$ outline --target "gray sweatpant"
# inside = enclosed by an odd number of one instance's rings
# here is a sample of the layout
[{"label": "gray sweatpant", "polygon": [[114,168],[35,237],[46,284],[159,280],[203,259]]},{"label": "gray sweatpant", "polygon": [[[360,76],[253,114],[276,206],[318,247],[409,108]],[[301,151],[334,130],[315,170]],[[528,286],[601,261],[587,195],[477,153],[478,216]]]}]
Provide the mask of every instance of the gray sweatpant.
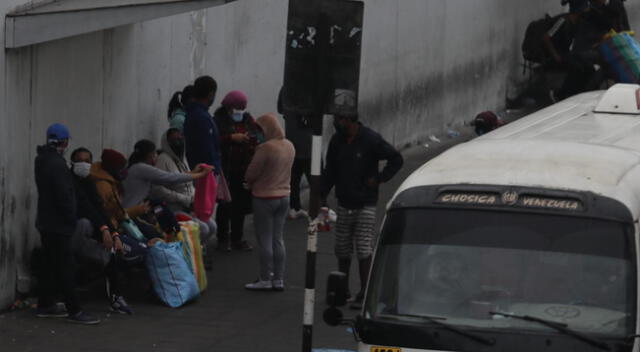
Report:
[{"label": "gray sweatpant", "polygon": [[260,280],[284,280],[284,275],[286,255],[283,237],[284,226],[289,206],[289,197],[285,197],[277,199],[263,199],[253,197],[253,204],[254,223],[260,261]]}]

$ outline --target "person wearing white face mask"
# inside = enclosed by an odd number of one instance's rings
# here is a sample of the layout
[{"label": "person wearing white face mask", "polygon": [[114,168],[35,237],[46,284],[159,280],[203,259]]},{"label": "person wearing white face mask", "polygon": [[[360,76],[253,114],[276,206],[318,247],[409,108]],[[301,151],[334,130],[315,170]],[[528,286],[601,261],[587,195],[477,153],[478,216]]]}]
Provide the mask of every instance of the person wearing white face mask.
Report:
[{"label": "person wearing white face mask", "polygon": [[77,209],[78,217],[84,222],[87,229],[85,232],[76,232],[72,240],[72,247],[74,255],[84,263],[96,264],[104,270],[111,310],[118,313],[131,315],[133,311],[124,299],[120,292],[121,272],[119,256],[123,251],[123,244],[118,233],[113,227],[109,217],[104,209],[102,200],[97,191],[94,181],[89,176],[92,163],[92,154],[88,149],[81,147],[74,150],[71,155],[71,169],[74,175],[74,181],[76,192]]},{"label": "person wearing white face mask", "polygon": [[243,238],[244,219],[246,215],[252,212],[251,205],[252,200],[250,192],[244,186],[244,176],[255,151],[256,146],[263,139],[261,130],[251,115],[246,111],[248,99],[245,93],[236,90],[228,93],[222,101],[221,106],[214,114],[214,120],[219,129],[221,152],[222,170],[228,182],[231,195],[231,203],[220,203],[216,216],[216,221],[218,225],[218,248],[223,251],[238,250],[251,250],[252,248]]}]

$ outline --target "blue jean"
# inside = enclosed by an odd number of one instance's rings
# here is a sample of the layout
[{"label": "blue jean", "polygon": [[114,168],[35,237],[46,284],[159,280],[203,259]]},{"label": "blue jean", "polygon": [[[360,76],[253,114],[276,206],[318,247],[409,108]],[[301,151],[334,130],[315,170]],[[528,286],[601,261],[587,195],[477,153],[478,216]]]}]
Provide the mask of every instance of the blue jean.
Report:
[{"label": "blue jean", "polygon": [[283,280],[284,276],[286,255],[283,233],[287,213],[289,209],[289,197],[285,197],[277,199],[263,199],[253,197],[254,224],[260,262],[260,279],[265,281],[272,280]]}]

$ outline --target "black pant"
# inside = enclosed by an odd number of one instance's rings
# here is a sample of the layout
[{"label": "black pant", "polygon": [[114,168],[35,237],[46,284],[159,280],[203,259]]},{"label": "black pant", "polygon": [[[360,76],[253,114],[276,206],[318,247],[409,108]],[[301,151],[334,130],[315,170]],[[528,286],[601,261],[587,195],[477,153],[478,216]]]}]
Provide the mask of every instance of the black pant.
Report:
[{"label": "black pant", "polygon": [[216,216],[216,222],[218,226],[217,233],[218,242],[224,242],[239,243],[243,238],[244,223],[246,214],[251,213],[251,193],[246,189],[241,181],[243,177],[233,176],[228,179],[232,202],[230,203],[221,203],[218,208]]},{"label": "black pant", "polygon": [[111,260],[105,268],[104,273],[107,278],[109,282],[109,293],[118,296],[122,295],[121,290],[120,283],[122,280],[122,274],[121,253],[111,255]]},{"label": "black pant", "polygon": [[43,264],[41,274],[39,280],[39,293],[38,306],[41,308],[46,308],[55,304],[56,300],[56,294],[61,293],[69,314],[73,315],[81,310],[75,291],[75,265],[71,242],[72,236],[47,233],[41,233],[43,259]]},{"label": "black pant", "polygon": [[310,182],[311,174],[311,159],[301,159],[295,158],[292,166],[291,175],[291,180],[290,187],[291,185],[290,202],[290,208],[294,210],[301,210],[300,191],[300,187],[302,176],[306,176],[307,181]]}]

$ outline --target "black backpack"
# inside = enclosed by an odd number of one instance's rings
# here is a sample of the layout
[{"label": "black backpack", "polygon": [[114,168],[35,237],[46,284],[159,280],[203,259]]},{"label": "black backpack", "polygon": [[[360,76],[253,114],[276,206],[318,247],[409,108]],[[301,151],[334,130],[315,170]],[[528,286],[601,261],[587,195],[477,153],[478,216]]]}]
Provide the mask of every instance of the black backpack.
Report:
[{"label": "black backpack", "polygon": [[549,31],[555,23],[563,14],[552,17],[546,14],[544,18],[533,21],[527,26],[522,46],[523,58],[528,61],[538,63],[544,62],[548,56],[543,40],[545,33]]}]

